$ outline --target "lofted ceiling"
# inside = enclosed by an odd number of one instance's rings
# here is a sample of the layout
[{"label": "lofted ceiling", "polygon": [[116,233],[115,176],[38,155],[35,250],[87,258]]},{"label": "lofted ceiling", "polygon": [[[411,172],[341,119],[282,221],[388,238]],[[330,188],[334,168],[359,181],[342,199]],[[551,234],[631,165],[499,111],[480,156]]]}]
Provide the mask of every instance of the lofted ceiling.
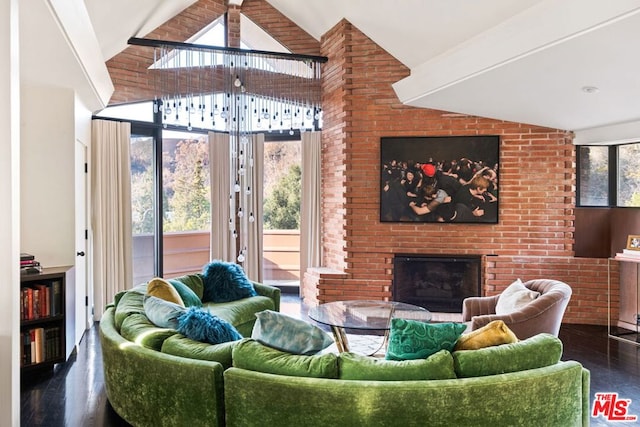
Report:
[{"label": "lofted ceiling", "polygon": [[[411,75],[393,85],[400,100],[408,105],[576,131],[588,143],[590,137],[620,127],[640,134],[640,81],[637,74],[640,64],[636,46],[640,38],[640,0],[618,0],[611,2],[596,0],[405,0],[394,2],[382,0],[265,0],[318,40],[341,19],[346,19],[411,70]],[[102,63],[124,49],[129,37],[141,37],[191,4],[196,0],[83,0]],[[41,0],[53,4],[63,4],[62,0]],[[35,81],[38,76],[28,76]],[[42,32],[34,31],[41,38]]]}]

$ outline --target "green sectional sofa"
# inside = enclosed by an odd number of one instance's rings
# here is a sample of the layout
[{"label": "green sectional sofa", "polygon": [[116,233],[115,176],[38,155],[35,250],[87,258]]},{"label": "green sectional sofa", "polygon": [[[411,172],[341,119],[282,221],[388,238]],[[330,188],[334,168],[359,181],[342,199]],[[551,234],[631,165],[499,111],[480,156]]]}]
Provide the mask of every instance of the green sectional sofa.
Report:
[{"label": "green sectional sofa", "polygon": [[[115,304],[107,309],[100,323],[100,331],[107,396],[116,412],[134,426],[478,426],[589,426],[589,372],[576,361],[561,361],[562,345],[558,338],[548,334],[541,334],[520,342],[481,349],[449,352],[445,350],[420,361],[397,362],[346,353],[336,354],[327,351],[311,356],[292,355],[266,346],[250,338],[228,343],[213,345],[194,342],[172,330],[160,330],[145,320],[144,312],[133,310],[135,295],[122,295]],[[260,297],[272,300],[271,310],[278,309],[279,294],[263,285],[255,284]],[[247,325],[241,334],[250,336]]]},{"label": "green sectional sofa", "polygon": [[[139,285],[131,290],[119,293],[103,314],[100,323],[100,337],[107,397],[114,410],[125,420],[135,426],[224,426],[223,371],[231,366],[233,342],[213,345],[194,341],[181,335],[175,330],[157,327],[149,321],[144,312],[143,301],[147,285]],[[250,336],[256,319],[255,313],[264,310],[280,310],[280,289],[254,282],[254,287],[258,295],[236,301],[221,303],[204,303],[204,307],[214,314],[231,323],[244,336]],[[202,298],[202,275],[195,274],[176,278]]]}]

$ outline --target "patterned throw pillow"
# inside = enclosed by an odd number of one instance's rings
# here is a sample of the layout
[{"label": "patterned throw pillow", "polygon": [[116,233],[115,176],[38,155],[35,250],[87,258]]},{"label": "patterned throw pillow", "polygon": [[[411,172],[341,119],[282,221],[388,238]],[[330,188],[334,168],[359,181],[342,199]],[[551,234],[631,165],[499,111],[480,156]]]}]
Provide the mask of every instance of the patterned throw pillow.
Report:
[{"label": "patterned throw pillow", "polygon": [[267,346],[283,351],[295,354],[306,355],[314,354],[324,349],[333,343],[331,336],[321,329],[316,326],[299,319],[280,313],[270,310],[265,310],[255,314],[257,318],[253,328],[251,338]]},{"label": "patterned throw pillow", "polygon": [[431,324],[413,320],[394,318],[391,322],[391,328],[388,348],[386,354],[386,360],[400,360],[423,359],[442,350],[453,351],[455,345],[462,332],[467,328],[465,324],[449,322],[445,323],[437,323]]},{"label": "patterned throw pillow", "polygon": [[517,279],[501,293],[496,304],[495,314],[499,315],[503,315],[511,313],[518,310],[537,298],[540,294],[539,292],[530,290],[524,285],[520,279]]},{"label": "patterned throw pillow", "polygon": [[454,349],[455,351],[460,350],[474,350],[491,346],[513,343],[518,341],[518,339],[515,335],[502,320],[495,320],[480,328],[466,334],[463,334],[458,340]]}]

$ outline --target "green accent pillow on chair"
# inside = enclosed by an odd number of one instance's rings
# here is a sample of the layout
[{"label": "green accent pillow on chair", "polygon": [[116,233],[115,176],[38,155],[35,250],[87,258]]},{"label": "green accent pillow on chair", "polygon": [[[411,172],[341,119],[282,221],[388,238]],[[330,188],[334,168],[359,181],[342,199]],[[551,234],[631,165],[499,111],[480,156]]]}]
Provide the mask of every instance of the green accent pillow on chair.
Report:
[{"label": "green accent pillow on chair", "polygon": [[452,351],[459,337],[466,328],[465,324],[449,322],[432,324],[413,320],[394,318],[391,323],[389,343],[386,355],[386,360],[400,360],[423,359],[442,350]]}]

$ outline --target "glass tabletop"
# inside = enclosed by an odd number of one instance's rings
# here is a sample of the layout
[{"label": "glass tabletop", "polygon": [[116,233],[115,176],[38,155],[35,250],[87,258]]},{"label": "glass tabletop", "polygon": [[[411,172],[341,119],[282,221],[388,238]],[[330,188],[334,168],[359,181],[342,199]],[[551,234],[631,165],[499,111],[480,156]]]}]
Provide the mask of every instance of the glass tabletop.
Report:
[{"label": "glass tabletop", "polygon": [[341,301],[325,303],[311,308],[307,316],[315,321],[330,326],[348,329],[379,330],[389,330],[391,318],[399,318],[416,320],[426,322],[431,320],[431,313],[425,308],[405,303],[390,301],[353,300],[351,301]]}]

